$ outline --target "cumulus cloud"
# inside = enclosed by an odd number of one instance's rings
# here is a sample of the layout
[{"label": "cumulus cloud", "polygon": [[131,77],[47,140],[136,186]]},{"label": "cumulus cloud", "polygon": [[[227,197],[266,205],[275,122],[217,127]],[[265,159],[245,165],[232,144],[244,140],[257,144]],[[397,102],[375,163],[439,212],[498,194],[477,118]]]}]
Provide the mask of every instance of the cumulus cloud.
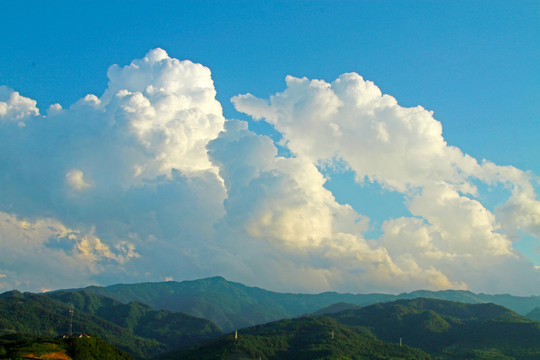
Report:
[{"label": "cumulus cloud", "polygon": [[81,286],[81,279],[86,279],[93,274],[102,272],[109,268],[123,264],[126,260],[139,256],[132,247],[128,246],[124,248],[117,246],[113,249],[108,245],[102,242],[95,234],[69,228],[57,220],[49,218],[42,218],[35,220],[20,218],[0,211],[0,262],[8,275],[4,275],[5,287],[9,285],[13,287],[35,287],[44,284],[56,286]]},{"label": "cumulus cloud", "polygon": [[[440,236],[441,230],[432,225],[429,230],[423,220],[414,219],[425,234],[423,241],[429,243],[418,248],[398,249],[404,240],[402,234],[386,225],[387,232],[396,234],[377,241],[368,241],[362,235],[368,228],[368,220],[354,211],[349,205],[338,204],[331,193],[324,187],[325,179],[313,162],[299,155],[291,158],[277,157],[277,150],[269,138],[253,134],[244,122],[228,121],[225,132],[209,145],[210,155],[218,167],[226,185],[228,195],[225,202],[226,218],[220,229],[222,234],[232,234],[233,238],[227,240],[226,248],[236,256],[228,262],[235,263],[234,278],[250,282],[267,277],[269,272],[278,280],[270,280],[275,288],[285,289],[324,290],[339,288],[350,291],[357,289],[386,290],[411,288],[468,288],[467,283],[440,268],[438,262],[442,255],[452,259],[452,249],[448,249],[430,238]],[[476,244],[463,238],[464,242],[479,254],[484,251],[482,243]],[[410,238],[411,242],[422,241],[422,232],[419,228]],[[434,255],[418,260],[418,254],[431,251]],[[460,253],[467,251],[458,244],[452,244],[456,251]],[[505,248],[505,255],[513,256],[511,250]],[[493,238],[489,238],[484,241],[488,244]],[[462,241],[456,233],[454,238]],[[493,249],[496,256],[499,249]]]},{"label": "cumulus cloud", "polygon": [[[405,283],[422,285],[422,278],[436,288],[458,287],[478,289],[484,286],[482,277],[469,276],[459,271],[465,264],[477,272],[491,271],[492,278],[500,275],[500,270],[489,265],[495,263],[512,268],[519,267],[528,280],[538,283],[539,277],[532,271],[533,266],[513,249],[510,233],[518,228],[538,237],[537,227],[538,205],[529,174],[510,166],[499,166],[487,161],[480,162],[444,142],[441,123],[433,118],[433,113],[421,107],[404,108],[391,96],[382,94],[378,86],[354,73],[342,75],[332,83],[287,76],[287,89],[266,99],[257,98],[250,94],[236,96],[232,99],[237,109],[257,119],[269,122],[283,135],[282,144],[290,149],[294,156],[304,158],[321,167],[331,164],[344,164],[353,171],[357,182],[376,182],[384,188],[402,193],[413,217],[388,220],[383,226],[383,236],[369,243],[374,248],[386,251],[395,271],[391,278],[406,277]],[[477,180],[488,185],[501,184],[510,189],[512,195],[502,207],[491,212],[478,199]],[[511,283],[518,277],[515,272],[496,289],[518,288]]]},{"label": "cumulus cloud", "polygon": [[336,224],[340,222],[340,228],[359,233],[367,228],[366,219],[361,218],[350,206],[337,204],[331,192],[323,187],[325,180],[323,176],[312,163],[302,158],[289,158],[277,157],[277,149],[268,137],[255,135],[247,129],[247,123],[229,120],[227,130],[220,138],[212,142],[209,147],[211,156],[220,169],[220,173],[226,184],[228,195],[225,206],[227,211],[227,219],[232,223],[240,225],[250,237],[270,239],[278,246],[301,249],[318,246],[326,239],[331,239],[336,231]]},{"label": "cumulus cloud", "polygon": [[381,93],[377,86],[354,73],[343,74],[331,84],[321,81],[287,77],[287,90],[271,97],[269,101],[262,101],[249,94],[235,97],[233,101],[239,111],[245,112],[257,119],[264,119],[274,125],[283,136],[283,140],[293,153],[301,154],[316,162],[337,158],[346,161],[355,172],[358,182],[367,178],[372,181],[377,181],[393,190],[401,191],[439,181],[451,182],[459,186],[468,175],[478,167],[476,160],[461,153],[459,149],[447,145],[442,136],[442,125],[432,117],[432,113],[419,106],[414,108],[402,108],[393,97]]},{"label": "cumulus cloud", "polygon": [[[0,195],[0,210],[7,216],[16,216],[30,222],[55,221],[79,232],[71,247],[57,241],[46,242],[44,248],[52,247],[69,257],[77,257],[92,265],[85,276],[99,280],[100,273],[106,277],[102,263],[117,264],[116,276],[127,276],[134,271],[133,259],[139,258],[139,247],[147,253],[158,252],[162,256],[168,252],[167,246],[176,247],[172,254],[173,258],[181,246],[210,237],[212,224],[222,209],[224,190],[216,170],[207,157],[206,143],[217,136],[225,124],[220,105],[216,100],[210,70],[199,64],[172,59],[160,48],[124,67],[114,65],[108,70],[109,86],[100,97],[90,94],[64,110],[58,103],[51,106],[44,117],[38,117],[36,103],[3,86],[0,90],[0,127],[0,181],[4,191]],[[140,260],[144,264],[151,263],[155,271],[147,271],[157,278],[163,270],[155,258]],[[11,241],[5,241],[2,247],[20,249],[19,237],[13,236]],[[15,120],[25,122],[25,127],[16,126]],[[159,245],[163,247],[157,251],[152,248]]]},{"label": "cumulus cloud", "polygon": [[24,126],[24,121],[25,119],[39,115],[39,111],[36,106],[37,102],[36,101],[22,96],[17,92],[1,84],[0,89],[0,124],[3,122],[17,122],[19,126]]},{"label": "cumulus cloud", "polygon": [[[313,291],[405,291],[419,288],[438,289],[451,288],[522,293],[540,283],[539,272],[512,245],[521,230],[539,237],[539,209],[531,174],[470,157],[444,141],[441,124],[423,107],[404,108],[390,95],[383,95],[376,85],[351,72],[332,82],[287,77],[287,89],[265,100],[247,94],[232,98],[237,109],[259,120],[269,121],[282,136],[281,145],[289,149],[292,157],[279,156],[274,140],[250,131],[246,122],[224,119],[208,67],[171,58],[164,50],[156,49],[126,66],[110,66],[107,87],[101,96],[87,95],[66,109],[55,103],[41,117],[35,102],[5,87],[0,87],[0,187],[0,273],[4,275],[0,287],[30,289],[73,287],[93,283],[194,278],[221,274],[231,279],[278,290]],[[344,167],[354,172],[357,183],[370,181],[402,194],[411,215],[384,221],[379,239],[366,238],[370,220],[345,203],[338,203],[326,186],[326,168]],[[506,187],[511,196],[500,208],[490,210],[482,204],[476,184]]]}]

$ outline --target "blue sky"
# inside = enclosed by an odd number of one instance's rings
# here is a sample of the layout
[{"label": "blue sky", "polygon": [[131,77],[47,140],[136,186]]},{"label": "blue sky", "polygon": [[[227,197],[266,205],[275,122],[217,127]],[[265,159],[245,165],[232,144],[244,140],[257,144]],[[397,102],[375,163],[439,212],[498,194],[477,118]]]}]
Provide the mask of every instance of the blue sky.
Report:
[{"label": "blue sky", "polygon": [[[537,195],[526,189],[529,186],[538,193],[540,131],[540,4],[535,1],[1,1],[0,30],[6,35],[0,53],[0,84],[7,86],[3,102],[12,90],[36,102],[45,123],[35,126],[21,115],[19,130],[4,128],[4,137],[14,139],[14,145],[3,147],[3,186],[9,193],[0,199],[2,216],[14,226],[4,231],[0,245],[13,257],[0,259],[0,282],[4,287],[36,290],[120,281],[178,280],[220,274],[232,279],[279,290],[409,291],[419,287],[437,289],[450,287],[490,292],[538,293],[530,284],[539,284],[538,266],[540,265]],[[250,183],[270,190],[264,199],[257,191],[261,215],[259,228],[247,214],[249,198],[233,198],[242,174],[227,173],[237,166],[220,157],[232,149],[234,135],[220,136],[221,124],[208,127],[201,138],[217,149],[208,161],[200,159],[200,153],[180,152],[163,144],[156,146],[154,137],[140,140],[151,158],[134,164],[142,169],[145,183],[125,182],[124,174],[96,174],[107,170],[107,157],[100,154],[106,150],[126,154],[131,147],[100,140],[108,130],[97,130],[98,114],[68,108],[88,94],[96,94],[103,106],[115,102],[103,94],[111,87],[107,74],[110,65],[128,66],[134,59],[142,59],[151,49],[163,48],[171,59],[190,60],[209,69],[224,119],[248,122],[250,132],[231,124],[236,134],[261,152],[246,146],[244,151],[261,155],[275,151],[308,163],[327,179],[323,185],[338,203],[331,203],[324,195],[324,209],[314,215],[315,223],[326,223],[315,216],[334,211],[334,218],[356,217],[356,229],[331,223],[331,232],[320,238],[297,224],[291,228],[262,216],[272,206],[279,206],[283,217],[307,217],[272,199],[290,199],[281,187],[287,178],[301,188],[292,172],[278,182],[275,172],[285,173],[290,166],[265,160],[257,171],[262,175]],[[448,178],[396,182],[393,173],[372,168],[354,158],[373,155],[352,153],[363,149],[338,143],[334,149],[342,161],[334,161],[331,154],[305,146],[307,140],[330,141],[324,137],[303,137],[303,130],[287,123],[293,117],[285,105],[310,103],[310,92],[317,87],[298,87],[307,91],[298,103],[283,96],[283,104],[272,104],[267,108],[252,99],[240,99],[233,105],[231,98],[248,93],[271,104],[271,96],[285,91],[287,74],[296,78],[321,79],[328,85],[345,73],[354,72],[395,98],[402,109],[420,106],[432,112],[442,126],[443,141],[482,163],[482,160],[523,171],[518,176],[506,167],[490,171],[499,175],[487,175],[488,170],[470,170],[459,160],[449,166],[467,175],[461,180],[478,188],[473,195],[452,183],[458,201],[486,210],[498,248],[491,257],[454,239],[421,200],[437,182],[451,183]],[[198,215],[174,204],[190,201],[205,214],[206,205],[216,212],[199,226],[182,231],[160,218],[143,230],[131,225],[159,212],[166,205],[154,199],[172,191],[169,213],[193,224]],[[26,250],[49,255],[42,268],[20,269],[28,264],[17,256],[22,221],[39,230],[38,224],[57,229]],[[496,265],[523,280],[518,284],[510,277],[498,285],[495,266],[483,280],[480,265],[470,279],[455,268],[466,266],[468,257]],[[409,253],[395,244],[410,235],[423,231],[430,233],[430,260],[425,248],[421,253]],[[264,274],[248,259],[269,253],[269,265],[295,274],[288,283]],[[86,255],[87,266],[72,269],[76,277],[60,277],[56,283],[41,278],[38,273],[44,269],[55,274],[54,258],[68,268]],[[364,285],[351,280],[359,272],[371,277],[374,263],[387,263],[389,275]],[[337,247],[347,248],[341,234],[361,239],[354,243],[359,254],[355,260],[330,256]],[[225,183],[226,195],[190,172],[214,171]],[[421,226],[411,219],[423,220],[422,231],[390,239],[390,226],[398,228],[397,219],[404,219],[400,229]],[[281,226],[306,241],[291,245],[287,236],[280,236]],[[91,206],[74,198],[82,193],[96,191]],[[48,118],[47,107],[58,102],[65,112]],[[64,194],[55,184],[64,178],[72,192]],[[435,261],[434,252],[462,261]],[[118,78],[115,90],[130,86],[126,78]],[[141,199],[153,199],[156,209],[145,209]],[[125,206],[107,205],[131,201],[137,209],[125,210]],[[161,156],[169,160],[166,165],[147,160]],[[215,195],[216,205],[195,191]],[[82,122],[79,125],[64,126],[74,116]],[[166,144],[183,147],[178,136]],[[334,122],[345,129],[340,112]],[[163,259],[172,252],[179,262]],[[35,175],[62,172],[63,177]],[[339,206],[352,205],[354,214]],[[469,239],[483,245],[477,234]],[[280,111],[274,120],[264,117]],[[43,155],[35,156],[36,149],[43,149]],[[123,191],[123,198],[110,193]]]}]

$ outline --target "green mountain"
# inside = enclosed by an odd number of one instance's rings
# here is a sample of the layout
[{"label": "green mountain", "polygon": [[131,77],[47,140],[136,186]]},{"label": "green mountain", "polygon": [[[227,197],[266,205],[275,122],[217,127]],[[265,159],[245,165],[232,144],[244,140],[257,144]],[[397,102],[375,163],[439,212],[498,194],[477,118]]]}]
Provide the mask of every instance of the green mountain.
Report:
[{"label": "green mountain", "polygon": [[87,314],[93,315],[111,322],[139,336],[156,340],[168,347],[198,343],[215,338],[222,334],[220,329],[210,321],[180,313],[176,313],[165,310],[154,310],[148,305],[137,302],[132,302],[125,304],[109,298],[83,291],[59,292],[46,295],[53,299],[58,300],[66,304],[71,304],[76,308]]},{"label": "green mountain", "polygon": [[23,333],[34,335],[54,337],[68,333],[70,319],[69,310],[71,305],[75,308],[72,325],[73,332],[89,334],[99,337],[139,358],[146,358],[178,346],[184,346],[215,338],[221,334],[220,330],[209,321],[163,310],[157,311],[153,310],[147,305],[136,303],[125,304],[99,295],[79,291],[63,293],[41,294],[21,293],[17,291],[0,294],[0,334]]},{"label": "green mountain", "polygon": [[420,290],[409,293],[398,294],[396,299],[413,299],[422,297],[436,299],[453,301],[472,304],[485,303],[493,303],[505,307],[514,311],[519,314],[524,315],[536,307],[540,306],[540,296],[530,296],[526,297],[509,295],[510,294],[500,294],[494,295],[479,293],[481,294],[476,294],[469,291],[459,290],[429,291],[423,290]]},{"label": "green mountain", "polygon": [[337,313],[348,310],[356,309],[361,308],[361,306],[347,303],[336,303],[324,308],[318,310],[313,313],[313,315],[317,316],[321,316],[326,315]]},{"label": "green mountain", "polygon": [[[88,287],[83,290],[116,299],[122,302],[138,301],[148,304],[154,308],[186,313],[193,316],[205,318],[216,324],[225,331],[229,331],[285,318],[294,317],[313,312],[324,306],[328,306],[336,302],[336,298],[342,298],[347,302],[352,302],[358,297],[349,294],[326,293],[314,295],[277,293],[228,281],[221,277],[216,277],[194,281],[151,283],[143,283],[127,285],[121,284],[104,287]],[[386,300],[386,295],[368,295],[369,303]]]},{"label": "green mountain", "polygon": [[477,359],[540,359],[540,322],[533,321],[499,305],[491,304],[469,304],[433,299],[419,298],[414,300],[400,300],[389,303],[382,303],[328,315],[341,323],[353,327],[365,329],[384,341],[394,342],[401,338],[405,344],[421,349],[440,359],[470,358]]},{"label": "green mountain", "polygon": [[381,341],[370,335],[341,324],[334,320],[326,317],[315,317],[309,316],[291,320],[283,320],[238,331],[238,338],[231,334],[206,344],[185,349],[174,351],[162,357],[161,360],[184,359],[188,360],[223,359],[289,359],[293,360],[332,359],[430,359],[429,355],[420,350]]},{"label": "green mountain", "polygon": [[525,314],[540,305],[540,296],[520,297],[508,295],[495,295],[477,294],[467,291],[417,291],[398,295],[380,294],[342,294],[331,292],[316,294],[303,294],[279,293],[228,281],[221,276],[193,281],[127,284],[120,284],[104,287],[91,286],[84,290],[109,297],[125,303],[136,301],[147,304],[156,309],[166,309],[208,319],[225,331],[232,331],[236,329],[286,318],[291,318],[314,312],[337,303],[346,303],[364,306],[380,302],[384,302],[422,297],[456,301],[467,303],[495,303],[511,309],[520,314]]},{"label": "green mountain", "polygon": [[540,321],[540,307],[536,307],[525,315],[528,318],[533,320]]},{"label": "green mountain", "polygon": [[[216,278],[178,283],[174,282],[90,287],[83,290],[67,290],[44,294],[23,293],[12,291],[0,294],[0,335],[24,333],[34,336],[55,337],[68,331],[70,305],[74,308],[73,331],[98,337],[138,358],[149,358],[164,354],[163,359],[267,359],[429,359],[428,352],[433,359],[476,359],[525,360],[540,359],[540,323],[526,318],[502,306],[491,303],[472,303],[488,296],[510,302],[522,309],[530,307],[537,297],[520,298],[507,295],[479,295],[464,291],[416,292],[399,296],[427,295],[465,299],[467,303],[428,298],[405,299],[389,302],[398,295],[373,294],[362,295],[327,293],[313,295],[277,293]],[[200,317],[205,317],[219,322],[223,329],[238,330],[240,338],[234,340],[231,335],[217,338],[223,334],[216,325]],[[17,347],[1,345],[0,356],[11,357]],[[198,317],[162,309],[166,307],[190,312]],[[296,317],[318,310],[315,314],[328,315]],[[527,315],[534,317],[537,310],[533,307]],[[47,340],[45,347],[58,346]],[[257,323],[268,323],[264,325],[246,327]],[[405,346],[398,347],[401,338]],[[275,319],[296,318],[271,322]]]},{"label": "green mountain", "polygon": [[82,360],[133,360],[133,357],[96,337],[77,337],[65,339],[45,338],[16,334],[18,335],[5,335],[0,338],[0,359],[35,359]]}]

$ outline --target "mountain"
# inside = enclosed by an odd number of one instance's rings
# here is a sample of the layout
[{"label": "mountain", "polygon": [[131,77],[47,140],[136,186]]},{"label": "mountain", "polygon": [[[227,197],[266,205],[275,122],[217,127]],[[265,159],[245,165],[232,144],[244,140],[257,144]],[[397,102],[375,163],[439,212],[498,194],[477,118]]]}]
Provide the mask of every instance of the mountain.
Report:
[{"label": "mountain", "polygon": [[337,313],[348,310],[357,309],[361,307],[362,306],[346,303],[337,303],[321,309],[320,309],[313,313],[313,315],[318,316],[326,315],[331,314]]},{"label": "mountain", "polygon": [[[295,319],[283,320],[240,330],[237,339],[231,334],[205,344],[173,351],[163,356],[161,360],[186,359],[399,359],[423,359],[452,360],[465,359],[488,360],[536,360],[540,358],[540,322],[530,320],[504,307],[492,303],[480,304],[470,304],[436,299],[418,298],[413,300],[400,300],[333,312],[347,303],[330,308],[330,316],[306,316]],[[403,346],[396,345],[403,342]]]},{"label": "mountain", "polygon": [[79,360],[133,360],[133,357],[98,338],[94,337],[77,337],[65,339],[42,338],[24,335],[5,335],[0,338],[0,359],[53,359],[70,360],[74,359]]},{"label": "mountain", "polygon": [[[509,309],[493,303],[471,303],[486,296],[501,299],[524,309],[534,304],[535,297],[521,298],[508,295],[488,295],[459,291],[426,292],[422,291],[398,295],[373,294],[363,295],[325,293],[312,295],[306,294],[277,293],[228,281],[219,277],[183,282],[148,283],[102,287],[91,287],[81,290],[63,290],[45,294],[35,294],[12,291],[0,294],[0,335],[21,333],[53,337],[68,331],[70,306],[74,307],[73,330],[101,338],[138,358],[149,358],[164,354],[163,359],[187,358],[270,358],[274,359],[333,358],[354,359],[429,358],[428,353],[435,359],[468,359],[531,360],[540,358],[540,323],[526,318]],[[211,322],[200,317],[217,319],[222,327],[238,331],[240,338],[234,341],[230,335],[222,337],[219,328]],[[391,300],[398,296],[413,297],[419,295],[465,299],[468,303],[429,298]],[[192,312],[199,317],[164,310],[163,307]],[[326,316],[301,316],[316,311]],[[401,338],[404,344],[401,348],[395,345]],[[532,317],[537,313],[533,307],[528,315]],[[334,331],[335,339],[327,337]],[[267,325],[245,326],[258,323]]]},{"label": "mountain", "polygon": [[490,303],[486,304],[468,304],[434,299],[419,298],[412,300],[400,300],[388,303],[382,303],[327,315],[345,325],[364,329],[384,341],[394,342],[401,338],[405,344],[421,349],[435,356],[450,359],[471,356],[476,359],[511,358],[525,360],[540,359],[540,322],[533,321],[501,306]]},{"label": "mountain", "polygon": [[156,309],[166,309],[208,319],[225,331],[229,331],[254,325],[314,312],[322,307],[337,303],[336,299],[346,302],[367,301],[371,303],[387,299],[387,295],[367,295],[361,299],[356,295],[348,294],[325,293],[314,295],[304,294],[277,293],[254,287],[249,287],[242,284],[228,281],[221,277],[215,277],[193,281],[150,283],[143,283],[127,285],[121,284],[104,287],[86,287],[85,291],[116,299],[122,302],[139,301],[147,304]]},{"label": "mountain", "polygon": [[396,295],[384,294],[342,294],[331,292],[312,294],[279,293],[228,281],[221,277],[214,277],[192,281],[127,284],[120,284],[103,287],[94,286],[85,288],[85,291],[109,297],[125,303],[136,301],[150,305],[153,309],[166,309],[208,319],[217,325],[226,332],[245,327],[286,318],[298,317],[337,303],[346,303],[363,306],[381,302],[422,297],[456,301],[467,303],[495,303],[509,308],[523,315],[540,305],[540,296],[520,297],[508,295],[495,295],[477,294],[467,291],[448,290],[444,291],[418,291]]},{"label": "mountain", "polygon": [[221,334],[221,330],[214,324],[208,320],[187,315],[183,313],[177,313],[164,310],[154,310],[148,305],[137,302],[132,302],[125,304],[103,296],[82,291],[58,292],[45,295],[51,298],[73,306],[83,312],[109,321],[139,336],[156,340],[168,347],[193,344],[215,338]]},{"label": "mountain", "polygon": [[530,296],[526,297],[509,295],[510,294],[499,294],[493,295],[481,293],[477,294],[469,291],[459,290],[429,291],[423,290],[419,290],[409,293],[403,293],[397,296],[396,300],[399,299],[413,299],[422,297],[436,299],[454,301],[458,302],[475,304],[482,303],[493,303],[505,307],[514,311],[519,314],[524,315],[536,307],[540,306],[540,296]]},{"label": "mountain", "polygon": [[144,304],[134,303],[124,304],[112,299],[82,291],[58,292],[51,294],[35,294],[12,291],[0,295],[0,334],[23,333],[34,335],[54,337],[68,333],[70,318],[69,311],[70,305],[74,305],[73,332],[94,335],[140,358],[151,356],[181,345],[185,346],[218,337],[222,333],[216,326],[207,320],[163,310],[157,311]]},{"label": "mountain", "polygon": [[540,321],[540,307],[536,307],[525,315],[528,318],[533,320]]},{"label": "mountain", "polygon": [[238,332],[238,338],[231,334],[206,344],[185,349],[177,350],[163,356],[161,360],[183,359],[187,360],[224,359],[292,359],[296,360],[311,359],[416,359],[418,360],[431,359],[428,354],[420,350],[381,341],[370,335],[357,331],[350,327],[345,326],[330,318],[309,316],[296,319],[279,321],[244,329]]}]

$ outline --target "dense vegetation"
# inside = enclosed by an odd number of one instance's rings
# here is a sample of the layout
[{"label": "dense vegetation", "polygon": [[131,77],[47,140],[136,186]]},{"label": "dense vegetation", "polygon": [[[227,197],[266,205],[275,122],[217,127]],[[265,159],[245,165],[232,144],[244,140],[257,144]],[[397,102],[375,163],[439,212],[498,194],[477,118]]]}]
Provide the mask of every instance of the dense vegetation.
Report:
[{"label": "dense vegetation", "polygon": [[422,297],[456,301],[467,303],[496,303],[524,315],[536,307],[540,307],[540,296],[520,297],[508,295],[495,295],[477,294],[467,291],[418,291],[398,295],[380,294],[340,294],[331,292],[319,294],[302,294],[278,293],[225,280],[222,276],[193,281],[128,284],[121,284],[104,287],[87,287],[86,291],[106,296],[125,303],[136,301],[150,305],[155,309],[166,309],[208,319],[217,325],[224,331],[232,331],[236,329],[286,318],[297,317],[340,302],[364,306],[384,302]]},{"label": "dense vegetation", "polygon": [[[324,310],[329,316],[313,316],[290,320],[283,320],[238,331],[238,340],[229,335],[209,343],[168,353],[163,359],[353,359],[435,359],[440,360],[463,359],[492,360],[527,360],[540,359],[540,324],[501,306],[493,304],[469,304],[432,299],[419,298],[412,300],[401,300],[362,307],[338,304]],[[397,346],[402,338],[404,347]]]},{"label": "dense vegetation", "polygon": [[187,345],[214,338],[220,335],[221,331],[209,321],[163,310],[159,311],[152,310],[148,305],[137,303],[124,304],[101,296],[80,291],[42,295],[13,291],[0,295],[0,334],[17,333],[54,337],[68,333],[69,323],[69,306],[74,304],[73,329],[74,333],[92,334],[138,357],[148,357],[178,346]]},{"label": "dense vegetation", "polygon": [[76,337],[64,339],[47,338],[16,334],[0,336],[0,359],[27,359],[32,358],[36,359],[83,360],[132,360],[133,357],[96,337]]},{"label": "dense vegetation", "polygon": [[384,341],[395,341],[400,338],[408,345],[422,349],[435,356],[445,359],[463,358],[484,359],[506,358],[521,359],[540,359],[540,323],[521,316],[506,308],[493,304],[468,304],[439,300],[421,298],[413,300],[401,300],[389,303],[382,303],[328,315],[341,323],[358,329],[363,328]]},{"label": "dense vegetation", "polygon": [[429,355],[420,350],[383,342],[374,337],[355,330],[326,317],[304,317],[293,320],[283,320],[238,331],[238,339],[231,334],[207,344],[173,352],[162,357],[163,360],[176,359],[287,359],[295,360],[310,359],[429,359]]},{"label": "dense vegetation", "polygon": [[168,346],[188,345],[215,338],[221,334],[221,330],[210,321],[180,313],[175,313],[164,310],[153,310],[150,306],[136,302],[126,304],[101,296],[83,291],[61,292],[47,295],[53,299],[59,300],[66,304],[71,304],[85,313],[90,314],[109,321],[141,337],[154,339]]},{"label": "dense vegetation", "polygon": [[[390,295],[377,294],[359,295],[328,293],[313,295],[275,293],[230,282],[220,277],[189,282],[123,285],[37,294],[10,291],[0,295],[0,359],[17,359],[26,354],[54,354],[59,359],[125,359],[125,354],[112,351],[100,338],[138,358],[191,359],[432,359],[528,360],[540,359],[540,322],[534,321],[493,303],[473,304],[476,294],[460,291],[426,292],[435,297],[465,297],[468,303],[422,298],[389,302]],[[226,330],[238,330],[239,338],[235,339],[231,334],[224,336],[219,328],[208,320],[166,310],[155,310],[150,306],[183,309],[218,321]],[[73,333],[92,334],[89,338],[68,342],[52,339],[68,332],[70,306],[74,306]],[[521,298],[500,295],[502,299],[510,299],[524,306],[531,306],[537,297]],[[532,318],[538,316],[539,306],[526,315]],[[309,312],[315,315],[293,318]],[[290,319],[269,322],[277,317]],[[427,293],[420,291],[402,296]],[[116,296],[116,300],[101,294]],[[265,325],[245,326],[265,322]],[[371,305],[379,297],[381,302]],[[148,303],[132,302],[139,299]],[[401,338],[404,346],[398,346]]]}]

